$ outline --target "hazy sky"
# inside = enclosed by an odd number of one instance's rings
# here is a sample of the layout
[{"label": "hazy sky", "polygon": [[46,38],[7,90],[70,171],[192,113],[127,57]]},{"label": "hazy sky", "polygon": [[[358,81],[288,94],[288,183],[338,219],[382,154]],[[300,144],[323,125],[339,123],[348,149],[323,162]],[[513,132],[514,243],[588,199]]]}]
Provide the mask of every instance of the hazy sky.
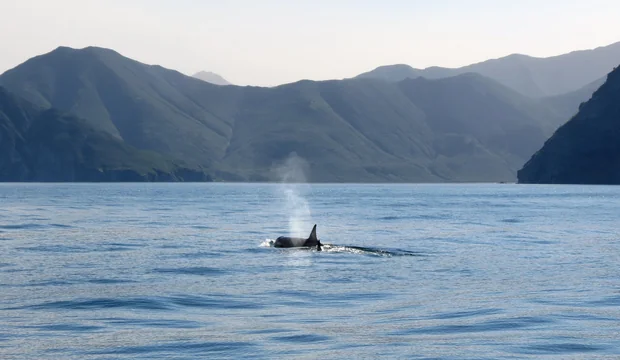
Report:
[{"label": "hazy sky", "polygon": [[381,65],[403,63],[422,68],[433,65],[455,67],[515,53],[546,56],[611,44],[620,40],[620,1],[615,0],[350,0],[38,0],[0,0],[0,73],[34,56],[48,52],[61,45],[79,48],[91,45],[111,48],[124,55],[149,64],[157,64],[189,74],[202,70],[214,71],[235,84],[272,85],[306,79],[317,80],[350,77]]}]

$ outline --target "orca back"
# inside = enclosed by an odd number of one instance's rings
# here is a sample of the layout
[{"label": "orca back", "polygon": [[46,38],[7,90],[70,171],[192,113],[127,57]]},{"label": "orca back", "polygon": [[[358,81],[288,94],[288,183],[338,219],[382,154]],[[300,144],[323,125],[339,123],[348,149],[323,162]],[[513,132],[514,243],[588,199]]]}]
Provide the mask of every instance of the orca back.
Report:
[{"label": "orca back", "polygon": [[310,235],[307,239],[290,237],[281,236],[276,239],[273,246],[281,248],[300,247],[311,247],[319,245],[319,241],[316,234],[316,223],[312,230]]},{"label": "orca back", "polygon": [[274,244],[274,247],[288,248],[291,247],[300,247],[305,246],[306,239],[281,236],[277,238]]}]

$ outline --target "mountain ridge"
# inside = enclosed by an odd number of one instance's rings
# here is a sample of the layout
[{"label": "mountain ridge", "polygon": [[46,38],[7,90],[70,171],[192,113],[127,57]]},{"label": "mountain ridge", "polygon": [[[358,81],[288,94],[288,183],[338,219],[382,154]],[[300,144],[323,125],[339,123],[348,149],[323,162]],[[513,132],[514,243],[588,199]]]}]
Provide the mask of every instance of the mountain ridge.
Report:
[{"label": "mountain ridge", "polygon": [[181,159],[190,166],[205,168],[218,179],[236,181],[275,181],[274,167],[295,152],[308,162],[309,182],[377,182],[514,181],[517,171],[529,157],[563,121],[547,104],[524,96],[492,79],[472,73],[436,80],[422,79],[392,83],[381,80],[360,78],[323,81],[304,80],[271,88],[214,85],[159,66],[140,63],[109,49],[89,47],[84,49],[59,48],[53,52],[33,58],[0,76],[0,83],[23,98],[32,99],[42,108],[55,107],[84,119],[93,127],[137,149],[155,152],[176,159]]},{"label": "mountain ridge", "polygon": [[527,96],[538,98],[559,95],[575,91],[591,82],[603,77],[620,62],[620,41],[606,46],[600,46],[593,49],[579,50],[549,57],[536,57],[520,54],[513,54],[499,58],[487,60],[457,68],[430,67],[423,69],[417,69],[405,64],[385,65],[357,76],[362,77],[380,78],[389,81],[398,81],[408,77],[414,78],[420,76],[427,77],[432,79],[448,77],[467,72],[476,72],[491,78]]},{"label": "mountain ridge", "polygon": [[577,114],[565,124],[558,129],[518,172],[518,182],[523,183],[566,184],[620,184],[620,68],[616,68],[608,76],[605,82],[593,95],[591,99],[581,105]]}]

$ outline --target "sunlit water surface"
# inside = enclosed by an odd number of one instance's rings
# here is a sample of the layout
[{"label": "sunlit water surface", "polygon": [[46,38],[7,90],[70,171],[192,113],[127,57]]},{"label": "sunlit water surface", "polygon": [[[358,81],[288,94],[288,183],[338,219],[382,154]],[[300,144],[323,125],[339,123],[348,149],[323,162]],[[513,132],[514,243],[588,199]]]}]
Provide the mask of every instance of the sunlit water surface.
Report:
[{"label": "sunlit water surface", "polygon": [[[232,358],[361,358],[516,359],[523,358],[586,359],[616,359],[620,357],[620,187],[489,185],[312,185],[294,186],[244,184],[0,184],[0,359]],[[280,235],[307,236],[314,222],[326,250],[273,248],[269,245]]]}]

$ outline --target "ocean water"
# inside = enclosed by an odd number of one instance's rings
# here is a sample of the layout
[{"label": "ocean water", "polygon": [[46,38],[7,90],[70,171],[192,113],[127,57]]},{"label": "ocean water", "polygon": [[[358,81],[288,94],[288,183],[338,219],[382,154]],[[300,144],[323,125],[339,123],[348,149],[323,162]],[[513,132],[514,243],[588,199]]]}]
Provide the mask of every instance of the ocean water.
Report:
[{"label": "ocean water", "polygon": [[[0,189],[0,359],[93,359],[304,358],[336,359],[387,358],[480,359],[620,359],[620,187],[495,185],[311,185],[221,184],[1,184]],[[272,248],[273,240],[279,235],[308,235],[314,223],[326,250]]]}]

